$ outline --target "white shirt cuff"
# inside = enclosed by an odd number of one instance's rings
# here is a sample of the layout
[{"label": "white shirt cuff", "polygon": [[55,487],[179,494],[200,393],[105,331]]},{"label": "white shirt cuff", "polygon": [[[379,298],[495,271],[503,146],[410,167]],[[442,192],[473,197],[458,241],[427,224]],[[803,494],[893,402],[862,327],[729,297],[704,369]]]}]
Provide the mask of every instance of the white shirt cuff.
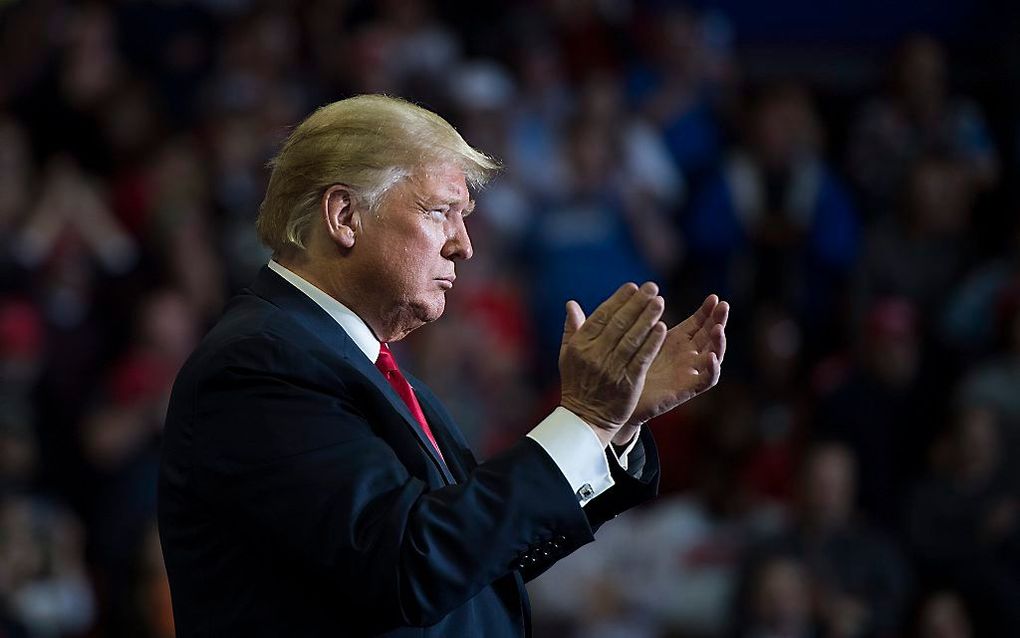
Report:
[{"label": "white shirt cuff", "polygon": [[609,465],[602,442],[589,425],[564,407],[558,407],[526,435],[540,444],[557,465],[577,496],[579,503],[582,507],[597,496],[614,485]]},{"label": "white shirt cuff", "polygon": [[628,468],[628,462],[630,454],[636,445],[640,437],[641,430],[639,426],[631,440],[625,448],[618,454],[615,447],[612,443],[608,446],[610,451],[621,468],[626,471]]}]

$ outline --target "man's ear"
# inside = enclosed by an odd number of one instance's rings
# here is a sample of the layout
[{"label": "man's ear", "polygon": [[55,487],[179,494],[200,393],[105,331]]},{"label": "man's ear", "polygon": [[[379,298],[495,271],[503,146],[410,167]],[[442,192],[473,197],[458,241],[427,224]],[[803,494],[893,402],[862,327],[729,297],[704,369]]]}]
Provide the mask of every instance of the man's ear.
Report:
[{"label": "man's ear", "polygon": [[339,248],[348,249],[354,247],[356,231],[360,229],[360,214],[355,210],[354,201],[354,196],[350,188],[340,183],[329,187],[323,194],[320,203],[320,211],[328,236]]}]

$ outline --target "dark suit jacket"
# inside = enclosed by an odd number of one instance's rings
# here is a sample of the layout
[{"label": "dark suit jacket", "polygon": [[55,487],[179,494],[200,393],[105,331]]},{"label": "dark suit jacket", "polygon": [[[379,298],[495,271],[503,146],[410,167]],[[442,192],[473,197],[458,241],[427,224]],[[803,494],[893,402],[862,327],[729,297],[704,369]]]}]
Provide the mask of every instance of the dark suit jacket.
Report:
[{"label": "dark suit jacket", "polygon": [[540,445],[526,437],[503,453],[479,465],[440,402],[423,384],[409,376],[447,462],[441,462],[398,395],[337,323],[314,302],[268,268],[263,268],[252,287],[230,301],[221,319],[184,366],[175,383],[167,416],[159,483],[159,527],[179,637],[472,636],[517,637],[530,634],[530,611],[523,583],[593,538],[594,530],[621,511],[653,496],[658,484],[658,459],[647,427],[641,437],[646,461],[639,480],[609,461],[617,484],[582,508],[568,482]]}]

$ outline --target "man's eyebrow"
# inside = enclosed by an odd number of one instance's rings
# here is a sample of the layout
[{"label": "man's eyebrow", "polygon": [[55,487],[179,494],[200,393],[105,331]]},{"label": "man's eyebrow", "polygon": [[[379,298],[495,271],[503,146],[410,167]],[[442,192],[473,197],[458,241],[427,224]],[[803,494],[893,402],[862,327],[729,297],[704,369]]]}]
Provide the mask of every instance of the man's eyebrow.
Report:
[{"label": "man's eyebrow", "polygon": [[[419,202],[419,206],[425,208],[444,207],[448,209],[459,205],[463,200],[458,199],[448,200],[434,200],[426,198],[422,198]],[[475,208],[476,203],[474,199],[469,199],[462,209],[461,214],[465,216],[470,214]]]}]

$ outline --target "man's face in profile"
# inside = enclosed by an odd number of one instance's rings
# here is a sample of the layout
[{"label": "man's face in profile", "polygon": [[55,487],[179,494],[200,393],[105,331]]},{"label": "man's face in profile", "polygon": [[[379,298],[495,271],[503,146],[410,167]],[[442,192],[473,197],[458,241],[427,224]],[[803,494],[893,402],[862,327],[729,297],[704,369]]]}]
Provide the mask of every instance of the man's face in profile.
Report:
[{"label": "man's face in profile", "polygon": [[359,276],[372,283],[372,292],[390,321],[410,331],[441,316],[445,307],[445,293],[454,286],[456,261],[472,257],[472,247],[463,219],[473,208],[463,171],[455,165],[447,164],[421,170],[392,188],[384,198],[377,215],[369,214],[363,216],[363,227],[355,247],[363,256]]}]

